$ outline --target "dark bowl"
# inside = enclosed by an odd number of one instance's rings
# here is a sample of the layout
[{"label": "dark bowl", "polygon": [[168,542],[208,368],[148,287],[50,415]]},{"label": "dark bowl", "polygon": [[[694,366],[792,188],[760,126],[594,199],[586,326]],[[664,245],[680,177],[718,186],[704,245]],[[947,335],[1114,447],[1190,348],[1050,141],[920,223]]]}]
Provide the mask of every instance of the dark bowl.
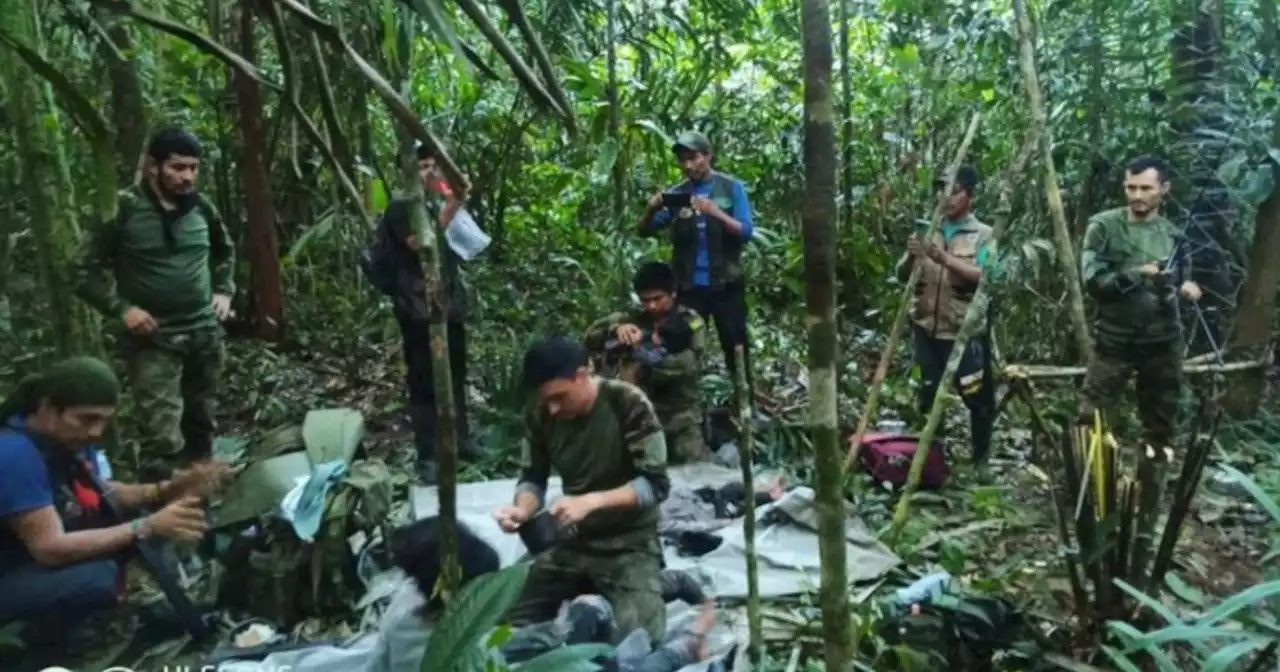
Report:
[{"label": "dark bowl", "polygon": [[560,528],[558,523],[548,510],[544,509],[537,513],[528,521],[518,528],[517,533],[531,555],[539,554],[555,545],[560,540]]}]

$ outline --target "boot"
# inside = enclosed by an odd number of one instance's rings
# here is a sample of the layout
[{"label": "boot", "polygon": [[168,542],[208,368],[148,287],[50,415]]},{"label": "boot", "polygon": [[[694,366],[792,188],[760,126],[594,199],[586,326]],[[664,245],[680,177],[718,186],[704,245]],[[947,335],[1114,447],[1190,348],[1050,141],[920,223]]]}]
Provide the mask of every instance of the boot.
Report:
[{"label": "boot", "polygon": [[424,485],[436,485],[436,414],[434,405],[428,404],[410,404],[409,410],[417,458],[419,478]]}]

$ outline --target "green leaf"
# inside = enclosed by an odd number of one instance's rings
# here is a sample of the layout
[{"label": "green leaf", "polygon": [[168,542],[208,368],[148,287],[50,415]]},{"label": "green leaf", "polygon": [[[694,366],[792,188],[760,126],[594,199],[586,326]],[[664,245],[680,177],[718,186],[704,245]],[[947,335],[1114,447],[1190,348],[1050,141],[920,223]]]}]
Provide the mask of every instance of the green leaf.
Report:
[{"label": "green leaf", "polygon": [[530,569],[530,563],[521,563],[500,571],[483,576],[466,585],[449,603],[438,626],[431,634],[421,668],[422,672],[446,672],[459,669],[459,663],[478,649],[481,638],[495,628],[514,604],[522,591]]},{"label": "green leaf", "polygon": [[646,119],[641,120],[637,120],[634,124],[657,135],[663,139],[664,143],[668,148],[675,144],[675,140],[653,121]]},{"label": "green leaf", "polygon": [[618,156],[618,143],[612,138],[606,138],[601,144],[589,180],[594,184],[599,185],[607,182],[613,169]]},{"label": "green leaf", "polygon": [[984,102],[991,102],[995,100],[995,93],[994,89],[988,88],[982,90],[980,94]]},{"label": "green leaf", "polygon": [[591,660],[599,657],[608,656],[615,651],[612,647],[601,644],[580,644],[556,648],[525,662],[512,667],[514,672],[594,672],[602,668]]},{"label": "green leaf", "polygon": [[1201,672],[1224,672],[1229,669],[1231,665],[1246,655],[1266,645],[1267,639],[1259,638],[1250,641],[1240,642],[1223,647],[1216,651],[1211,657],[1204,661],[1201,667]]},{"label": "green leaf", "polygon": [[1103,645],[1101,649],[1120,672],[1143,672],[1140,668],[1128,660],[1128,658],[1112,647]]},{"label": "green leaf", "polygon": [[1205,597],[1203,593],[1197,589],[1187,584],[1179,577],[1175,574],[1170,573],[1165,575],[1165,583],[1174,594],[1181,599],[1197,606],[1205,606]]}]

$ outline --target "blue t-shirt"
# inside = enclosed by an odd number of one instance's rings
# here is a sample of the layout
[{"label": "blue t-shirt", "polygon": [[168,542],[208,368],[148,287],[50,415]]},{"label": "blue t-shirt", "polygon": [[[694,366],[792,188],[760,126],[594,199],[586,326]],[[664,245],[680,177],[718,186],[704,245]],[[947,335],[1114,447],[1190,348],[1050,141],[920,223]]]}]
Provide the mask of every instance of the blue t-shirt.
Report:
[{"label": "blue t-shirt", "polygon": [[[8,420],[0,431],[0,491],[0,571],[30,561],[31,557],[20,538],[16,536],[10,525],[10,518],[15,515],[55,505],[54,488],[46,461],[35,442],[26,431],[24,418],[16,416]],[[103,470],[101,453],[93,446],[83,450],[80,455],[96,478],[110,477]],[[67,529],[78,529],[74,513],[63,511],[64,525]],[[72,520],[68,520],[68,513],[72,514]]]}]

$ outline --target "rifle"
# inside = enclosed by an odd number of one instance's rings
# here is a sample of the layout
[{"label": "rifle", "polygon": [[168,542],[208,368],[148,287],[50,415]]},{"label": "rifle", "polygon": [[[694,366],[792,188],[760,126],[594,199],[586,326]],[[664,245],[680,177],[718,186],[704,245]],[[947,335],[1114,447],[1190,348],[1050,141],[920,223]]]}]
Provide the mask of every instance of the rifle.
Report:
[{"label": "rifle", "polygon": [[[1181,327],[1183,323],[1181,312],[1181,287],[1186,281],[1191,280],[1189,268],[1190,260],[1186,247],[1189,238],[1184,234],[1175,234],[1175,245],[1166,259],[1158,263],[1161,272],[1169,286],[1167,300],[1172,303],[1176,322]],[[1204,315],[1204,311],[1197,300],[1192,306],[1198,322],[1203,330],[1218,364],[1224,364],[1222,352],[1214,338]]]}]

